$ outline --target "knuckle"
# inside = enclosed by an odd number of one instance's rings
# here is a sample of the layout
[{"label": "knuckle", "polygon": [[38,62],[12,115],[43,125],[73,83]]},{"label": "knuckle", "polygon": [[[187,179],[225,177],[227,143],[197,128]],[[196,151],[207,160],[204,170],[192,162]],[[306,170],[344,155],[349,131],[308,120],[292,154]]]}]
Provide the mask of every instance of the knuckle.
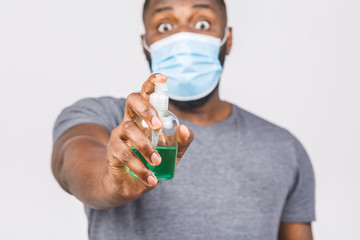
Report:
[{"label": "knuckle", "polygon": [[153,152],[152,147],[148,144],[150,143],[145,142],[141,142],[140,144],[140,142],[137,144],[139,149],[141,149],[141,150],[145,155],[149,155]]},{"label": "knuckle", "polygon": [[111,152],[112,146],[112,140],[110,139],[106,145],[106,151],[107,153]]},{"label": "knuckle", "polygon": [[133,193],[133,192],[129,186],[123,183],[121,188],[122,190],[122,196],[124,196],[126,198],[132,198],[134,194]]},{"label": "knuckle", "polygon": [[128,150],[124,150],[126,151],[121,152],[119,155],[120,160],[124,162],[125,163],[129,163],[132,159],[132,153]]},{"label": "knuckle", "polygon": [[112,155],[111,151],[107,151],[106,153],[107,159],[108,164],[111,165],[113,158],[113,153]]},{"label": "knuckle", "polygon": [[123,123],[122,121],[122,126],[126,132],[127,131],[130,130],[135,127],[135,123],[132,121],[124,121]]},{"label": "knuckle", "polygon": [[143,115],[147,115],[152,113],[152,109],[150,104],[146,104],[145,106],[144,104],[142,111],[141,111]]},{"label": "knuckle", "polygon": [[142,117],[151,117],[151,116],[156,114],[154,109],[152,105],[151,104],[147,102],[148,103],[145,103],[142,107],[139,112],[140,112]]},{"label": "knuckle", "polygon": [[106,146],[106,151],[108,155],[108,157],[110,157],[110,153],[111,155],[114,149],[115,146],[116,148],[116,142],[114,137],[111,137],[107,143]]},{"label": "knuckle", "polygon": [[115,169],[122,166],[123,165],[115,153],[114,154],[111,150],[106,153],[107,157],[107,162],[110,167]]},{"label": "knuckle", "polygon": [[120,141],[123,141],[128,139],[125,133],[123,126],[125,121],[122,121],[119,126],[112,130],[110,140],[109,142],[112,144],[116,144]]},{"label": "knuckle", "polygon": [[119,130],[119,128],[117,127],[113,129],[112,128],[111,134],[110,136],[112,136],[109,138],[113,139],[113,138],[118,136]]},{"label": "knuckle", "polygon": [[130,100],[136,96],[137,95],[139,94],[134,92],[132,93],[130,93],[127,98],[127,100],[131,99]]}]

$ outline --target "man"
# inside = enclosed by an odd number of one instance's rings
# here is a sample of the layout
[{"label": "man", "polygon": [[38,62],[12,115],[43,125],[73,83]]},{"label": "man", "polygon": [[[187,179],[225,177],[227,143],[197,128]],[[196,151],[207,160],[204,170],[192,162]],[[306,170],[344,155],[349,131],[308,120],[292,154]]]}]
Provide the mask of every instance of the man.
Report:
[{"label": "man", "polygon": [[[65,109],[58,118],[54,128],[54,146],[52,164],[54,175],[64,190],[75,196],[85,204],[89,223],[89,239],[275,239],[312,240],[311,223],[315,218],[314,209],[314,178],[310,160],[298,140],[287,131],[219,98],[218,85],[225,55],[229,54],[232,43],[232,29],[227,27],[226,7],[222,0],[147,0],[144,5],[143,14],[145,33],[142,37],[145,54],[153,73],[143,85],[140,93],[132,93],[125,99],[106,98],[84,99]],[[177,130],[178,153],[177,162],[183,157],[176,171],[176,177],[170,181],[158,182],[155,176],[131,150],[131,145],[139,150],[150,165],[157,166],[162,162],[154,147],[133,121],[139,115],[153,131],[161,129],[162,123],[158,114],[149,101],[149,96],[154,90],[154,82],[168,82],[170,101],[169,109],[179,117],[181,124]],[[134,177],[129,173],[129,169],[139,177]]]}]

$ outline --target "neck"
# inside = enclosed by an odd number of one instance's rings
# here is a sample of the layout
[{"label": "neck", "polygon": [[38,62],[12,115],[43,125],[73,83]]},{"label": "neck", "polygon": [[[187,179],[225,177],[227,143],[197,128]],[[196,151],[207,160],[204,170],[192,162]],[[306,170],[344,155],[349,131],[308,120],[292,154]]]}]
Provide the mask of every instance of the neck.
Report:
[{"label": "neck", "polygon": [[179,117],[183,119],[191,122],[197,125],[208,125],[225,120],[230,116],[232,110],[231,106],[228,102],[220,100],[218,90],[211,96],[211,97],[206,104],[201,107],[188,110],[184,111],[178,108],[171,104],[169,104],[169,110]]}]

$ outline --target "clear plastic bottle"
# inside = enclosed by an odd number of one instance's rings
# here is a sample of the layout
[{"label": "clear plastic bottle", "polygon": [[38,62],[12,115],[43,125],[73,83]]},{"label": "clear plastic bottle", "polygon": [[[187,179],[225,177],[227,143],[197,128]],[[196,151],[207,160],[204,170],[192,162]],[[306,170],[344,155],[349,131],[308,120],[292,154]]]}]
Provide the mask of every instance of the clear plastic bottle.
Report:
[{"label": "clear plastic bottle", "polygon": [[[144,158],[138,150],[131,146],[132,149],[148,168],[152,171],[159,181],[172,179],[174,176],[177,156],[177,152],[178,148],[176,140],[176,130],[179,125],[179,122],[177,118],[172,112],[168,111],[168,104],[169,98],[166,93],[167,89],[167,83],[155,83],[155,92],[150,95],[150,102],[154,107],[157,111],[161,119],[163,124],[162,128],[158,131],[154,131],[149,128],[145,121],[140,118],[136,118],[135,121],[140,128],[144,133],[150,140],[160,155],[162,159],[160,165],[156,166],[151,166]],[[130,171],[132,175],[136,176],[135,174]]]}]

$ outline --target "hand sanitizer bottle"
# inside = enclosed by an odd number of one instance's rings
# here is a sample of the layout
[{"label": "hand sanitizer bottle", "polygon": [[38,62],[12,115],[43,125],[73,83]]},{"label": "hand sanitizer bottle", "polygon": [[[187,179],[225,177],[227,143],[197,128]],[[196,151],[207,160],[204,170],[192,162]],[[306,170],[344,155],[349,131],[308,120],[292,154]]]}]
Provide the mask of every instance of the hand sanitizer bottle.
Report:
[{"label": "hand sanitizer bottle", "polygon": [[[162,159],[160,165],[156,166],[151,166],[144,158],[138,150],[131,146],[132,149],[148,168],[152,171],[159,181],[172,179],[174,176],[177,157],[177,152],[178,148],[176,140],[176,130],[179,125],[179,122],[177,118],[172,112],[168,111],[168,104],[169,98],[166,93],[167,89],[167,83],[155,83],[155,92],[150,95],[150,102],[154,107],[157,111],[161,119],[163,124],[162,128],[158,131],[151,130],[145,122],[140,118],[135,119],[135,121],[145,134],[151,141],[155,148],[158,152]],[[135,176],[131,171],[129,172]]]}]

